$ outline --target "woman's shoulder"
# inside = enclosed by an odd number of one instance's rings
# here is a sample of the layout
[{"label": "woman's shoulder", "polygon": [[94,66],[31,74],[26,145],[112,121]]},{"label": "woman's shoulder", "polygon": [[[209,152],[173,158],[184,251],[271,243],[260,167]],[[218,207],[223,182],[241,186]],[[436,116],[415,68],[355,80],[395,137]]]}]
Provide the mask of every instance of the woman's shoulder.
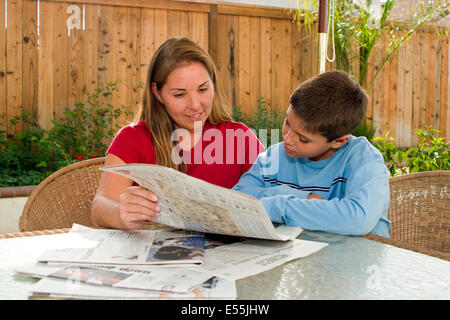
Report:
[{"label": "woman's shoulder", "polygon": [[150,131],[149,131],[145,121],[138,121],[140,122],[131,123],[120,129],[116,136],[108,148],[107,153],[111,153],[117,156],[127,163],[154,163],[155,156]]},{"label": "woman's shoulder", "polygon": [[123,127],[119,130],[118,135],[125,136],[137,137],[138,136],[149,136],[150,134],[148,127],[145,121],[143,119],[142,121],[134,122],[127,125]]},{"label": "woman's shoulder", "polygon": [[148,128],[147,124],[145,120],[143,120],[139,121],[130,123],[122,128],[121,130],[139,131],[148,130]]}]

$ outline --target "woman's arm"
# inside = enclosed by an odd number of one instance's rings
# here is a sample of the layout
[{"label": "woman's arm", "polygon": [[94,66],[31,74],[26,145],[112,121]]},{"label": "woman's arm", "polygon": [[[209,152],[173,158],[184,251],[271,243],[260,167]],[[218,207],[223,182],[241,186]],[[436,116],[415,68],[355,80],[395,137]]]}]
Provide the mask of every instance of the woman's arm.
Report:
[{"label": "woman's arm", "polygon": [[[141,229],[145,222],[159,215],[160,207],[157,203],[157,198],[155,194],[148,190],[138,186],[134,186],[131,180],[116,174],[107,172],[103,172],[100,179],[96,195],[94,197],[91,208],[91,222],[95,225],[109,228],[124,229]],[[124,164],[125,162],[118,157],[112,154],[107,154],[105,161],[105,166]]]}]

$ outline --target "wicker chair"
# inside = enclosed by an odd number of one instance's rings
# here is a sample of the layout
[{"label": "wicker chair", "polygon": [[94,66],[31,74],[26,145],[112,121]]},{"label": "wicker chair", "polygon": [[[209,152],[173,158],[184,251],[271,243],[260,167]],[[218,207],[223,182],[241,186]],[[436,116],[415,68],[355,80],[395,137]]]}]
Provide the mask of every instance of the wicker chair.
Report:
[{"label": "wicker chair", "polygon": [[389,180],[390,186],[391,198],[388,216],[392,223],[390,231],[391,239],[369,236],[369,238],[422,253],[445,259],[450,261],[450,192],[449,194],[450,171],[432,171],[428,172],[421,172],[394,177]]},{"label": "wicker chair", "polygon": [[91,226],[90,215],[90,210],[91,202],[96,192],[101,172],[98,168],[104,165],[105,158],[96,158],[69,165],[53,173],[38,185],[31,194],[26,203],[19,221],[19,229],[22,231],[45,230],[69,228],[75,223],[87,226]]}]

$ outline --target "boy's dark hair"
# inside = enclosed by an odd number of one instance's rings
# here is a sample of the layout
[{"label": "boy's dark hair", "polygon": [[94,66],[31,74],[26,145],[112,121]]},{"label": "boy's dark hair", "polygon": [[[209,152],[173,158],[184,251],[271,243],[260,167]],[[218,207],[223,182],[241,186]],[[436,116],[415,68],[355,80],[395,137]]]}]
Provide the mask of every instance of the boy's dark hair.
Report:
[{"label": "boy's dark hair", "polygon": [[365,117],[368,106],[368,96],[366,92],[353,77],[342,71],[330,71],[315,76],[307,80],[298,86],[289,98],[289,101],[296,115],[302,119],[304,125],[304,129],[311,133],[323,135],[330,142],[353,131]]}]

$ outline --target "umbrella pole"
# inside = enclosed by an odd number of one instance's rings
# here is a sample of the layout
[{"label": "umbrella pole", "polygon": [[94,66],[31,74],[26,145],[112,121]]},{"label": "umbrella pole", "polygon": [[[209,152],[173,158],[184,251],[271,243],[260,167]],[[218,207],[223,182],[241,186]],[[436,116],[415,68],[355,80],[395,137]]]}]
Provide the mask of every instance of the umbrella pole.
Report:
[{"label": "umbrella pole", "polygon": [[318,23],[319,43],[319,73],[325,72],[326,66],[327,43],[327,0],[319,0],[319,19]]}]

